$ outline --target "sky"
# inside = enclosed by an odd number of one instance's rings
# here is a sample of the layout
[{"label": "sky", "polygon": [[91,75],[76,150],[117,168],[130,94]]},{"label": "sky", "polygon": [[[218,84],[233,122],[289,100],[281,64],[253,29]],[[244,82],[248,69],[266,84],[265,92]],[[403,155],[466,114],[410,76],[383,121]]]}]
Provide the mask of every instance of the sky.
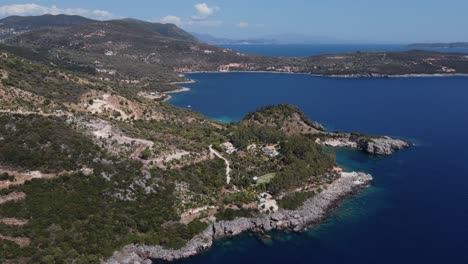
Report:
[{"label": "sky", "polygon": [[130,1],[112,0],[82,0],[78,1],[60,0],[13,1],[9,0],[0,0],[0,18],[12,15],[38,15],[47,13],[56,14],[60,13],[75,14],[102,20],[125,18],[129,17],[153,22],[174,23],[190,32],[204,33],[219,37],[238,38],[259,38],[283,34],[295,34],[333,38],[344,42],[381,43],[446,42],[468,41],[468,0],[286,0],[134,0]]}]

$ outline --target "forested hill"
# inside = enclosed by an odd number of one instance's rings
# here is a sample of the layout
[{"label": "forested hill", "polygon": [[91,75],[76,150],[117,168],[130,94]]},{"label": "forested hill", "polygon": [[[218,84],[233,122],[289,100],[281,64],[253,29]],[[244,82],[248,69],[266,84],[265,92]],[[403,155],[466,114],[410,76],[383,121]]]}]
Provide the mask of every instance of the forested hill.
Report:
[{"label": "forested hill", "polygon": [[[358,52],[338,54],[331,54],[302,58],[262,56],[238,52],[228,49],[209,45],[199,41],[189,33],[172,24],[153,23],[134,19],[127,19],[104,21],[90,20],[82,17],[61,15],[57,16],[23,17],[11,17],[3,19],[4,27],[0,26],[0,32],[9,37],[4,40],[3,50],[42,63],[52,63],[69,70],[85,72],[101,79],[131,84],[137,87],[150,87],[158,90],[175,89],[167,84],[183,80],[179,75],[187,72],[210,71],[230,72],[235,71],[263,71],[304,73],[328,76],[357,77],[382,77],[411,74],[468,74],[468,55],[464,54],[423,51],[387,52]],[[11,28],[20,30],[13,34]]]},{"label": "forested hill", "polygon": [[94,23],[98,21],[80,16],[72,15],[55,15],[45,14],[47,15],[35,16],[12,16],[0,19],[0,39],[6,38],[32,30],[44,28],[62,27],[66,27]]}]

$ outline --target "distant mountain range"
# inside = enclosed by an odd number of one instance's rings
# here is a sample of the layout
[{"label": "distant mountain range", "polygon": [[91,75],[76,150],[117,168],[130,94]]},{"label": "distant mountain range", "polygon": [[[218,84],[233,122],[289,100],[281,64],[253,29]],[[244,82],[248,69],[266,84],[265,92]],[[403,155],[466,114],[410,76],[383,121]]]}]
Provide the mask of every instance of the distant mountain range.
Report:
[{"label": "distant mountain range", "polygon": [[468,48],[468,42],[455,42],[453,43],[417,43],[408,45],[408,47],[415,48]]},{"label": "distant mountain range", "polygon": [[241,39],[221,38],[215,37],[211,35],[207,34],[191,32],[191,34],[201,41],[211,45],[235,44],[279,44],[279,41],[275,39],[267,38],[255,38]]},{"label": "distant mountain range", "polygon": [[229,38],[221,38],[206,34],[191,32],[197,39],[208,44],[213,45],[240,44],[331,44],[346,43],[350,43],[349,41],[345,41],[330,37],[322,36],[310,36],[299,34],[279,34],[256,38],[235,39]]},{"label": "distant mountain range", "polygon": [[31,31],[41,29],[68,28],[76,26],[83,26],[98,27],[103,25],[128,26],[128,31],[137,30],[140,34],[140,31],[148,31],[161,37],[165,37],[187,41],[196,41],[195,37],[174,25],[170,24],[153,23],[130,18],[117,20],[104,21],[100,21],[74,15],[48,15],[34,16],[11,16],[6,18],[0,19],[0,39],[3,39]]},{"label": "distant mountain range", "polygon": [[[347,43],[334,38],[322,37],[313,37],[297,34],[284,34],[255,39],[239,40],[223,39],[198,34],[194,36],[173,24],[154,23],[133,19],[126,19],[99,21],[76,16],[60,16],[44,15],[46,16],[10,17],[0,20],[0,38],[3,38],[0,51],[8,52],[33,61],[76,72],[90,74],[104,80],[115,81],[121,83],[131,83],[139,87],[163,90],[174,88],[167,84],[182,80],[179,74],[187,72],[212,71],[263,71],[308,73],[324,75],[356,76],[381,76],[407,74],[423,74],[468,73],[468,58],[463,55],[428,52],[361,52],[298,58],[263,56],[242,53],[230,48],[220,47],[220,44],[239,44],[246,43],[269,44],[312,43],[316,44]],[[437,63],[427,63],[426,58],[437,59]]]}]

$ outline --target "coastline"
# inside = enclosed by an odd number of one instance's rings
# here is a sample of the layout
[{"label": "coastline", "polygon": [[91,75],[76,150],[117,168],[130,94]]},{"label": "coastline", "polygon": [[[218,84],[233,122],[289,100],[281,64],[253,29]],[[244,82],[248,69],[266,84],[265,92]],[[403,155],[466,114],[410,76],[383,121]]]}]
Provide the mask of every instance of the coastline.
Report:
[{"label": "coastline", "polygon": [[[468,73],[444,73],[422,74],[398,74],[392,75],[372,73],[360,74],[333,74],[329,75],[323,74],[306,73],[296,72],[289,72],[267,71],[231,71],[227,72],[213,71],[196,71],[192,72],[188,72],[181,75],[185,77],[188,74],[219,74],[242,73],[250,73],[255,74],[259,73],[268,74],[289,74],[311,76],[315,77],[328,78],[341,78],[345,79],[347,78],[351,79],[358,78],[379,78],[383,79],[388,78],[436,78],[459,77],[468,77]],[[182,87],[177,89],[169,91],[162,93],[169,94],[187,92],[191,91],[191,89],[186,87]],[[191,78],[187,81],[169,83],[173,85],[188,84],[192,84],[197,82]],[[163,101],[166,102],[171,99],[171,95]]]},{"label": "coastline", "polygon": [[[181,88],[169,91],[163,92],[165,94],[171,94],[178,93],[187,92],[191,91],[191,89],[186,87],[181,87]],[[195,81],[191,82],[194,83],[195,83]]]},{"label": "coastline", "polygon": [[102,264],[138,263],[151,264],[153,260],[157,260],[172,261],[187,258],[201,253],[211,248],[215,240],[235,236],[245,232],[265,233],[274,230],[280,230],[300,232],[312,227],[324,221],[327,215],[340,204],[343,200],[368,186],[372,180],[372,176],[364,173],[356,172],[342,173],[341,177],[330,184],[324,191],[305,201],[303,205],[297,210],[280,210],[270,215],[261,215],[251,218],[240,218],[230,221],[226,221],[214,222],[204,231],[193,238],[182,249],[166,249],[160,246],[152,246],[131,244],[126,246],[121,251],[116,251],[112,257],[105,261],[101,261]]},{"label": "coastline", "polygon": [[[163,102],[167,102],[171,100],[172,98],[172,96],[170,94],[180,93],[187,92],[191,91],[191,89],[186,87],[182,87],[178,89],[176,89],[171,91],[163,92],[167,97],[163,100],[161,101]],[[193,81],[189,83],[195,83],[194,79]]]},{"label": "coastline", "polygon": [[[189,84],[194,83],[197,81],[190,79],[189,80],[180,82],[173,82],[168,84],[174,85],[185,84]],[[182,77],[184,77],[183,73],[181,76]]]},{"label": "coastline", "polygon": [[[427,77],[468,77],[468,73],[437,73],[423,74],[425,73],[417,74],[386,74],[374,73],[352,74],[319,74],[303,72],[289,72],[267,71],[231,71],[227,72],[213,71],[195,71],[193,72],[188,72],[184,74],[201,74],[205,73],[214,74],[244,73],[261,73],[282,74],[286,74],[305,75],[317,77],[340,78],[406,78],[411,77],[415,78],[420,77],[422,78]],[[196,83],[193,80],[189,83]]]}]

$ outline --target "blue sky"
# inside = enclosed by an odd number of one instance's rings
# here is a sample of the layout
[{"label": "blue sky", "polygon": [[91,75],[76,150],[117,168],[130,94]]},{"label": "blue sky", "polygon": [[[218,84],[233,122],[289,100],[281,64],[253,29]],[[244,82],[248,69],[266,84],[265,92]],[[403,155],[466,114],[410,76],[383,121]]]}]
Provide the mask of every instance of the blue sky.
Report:
[{"label": "blue sky", "polygon": [[262,37],[270,35],[290,33],[314,36],[325,36],[355,42],[373,42],[392,43],[468,41],[468,0],[304,0],[138,0],[127,1],[111,0],[83,0],[77,1],[41,0],[26,2],[6,0],[0,0],[0,17],[17,14],[22,15],[50,13],[62,13],[77,14],[100,19],[107,19],[129,17],[158,22],[172,22],[191,32],[207,33],[220,37],[242,38],[255,37]]}]

